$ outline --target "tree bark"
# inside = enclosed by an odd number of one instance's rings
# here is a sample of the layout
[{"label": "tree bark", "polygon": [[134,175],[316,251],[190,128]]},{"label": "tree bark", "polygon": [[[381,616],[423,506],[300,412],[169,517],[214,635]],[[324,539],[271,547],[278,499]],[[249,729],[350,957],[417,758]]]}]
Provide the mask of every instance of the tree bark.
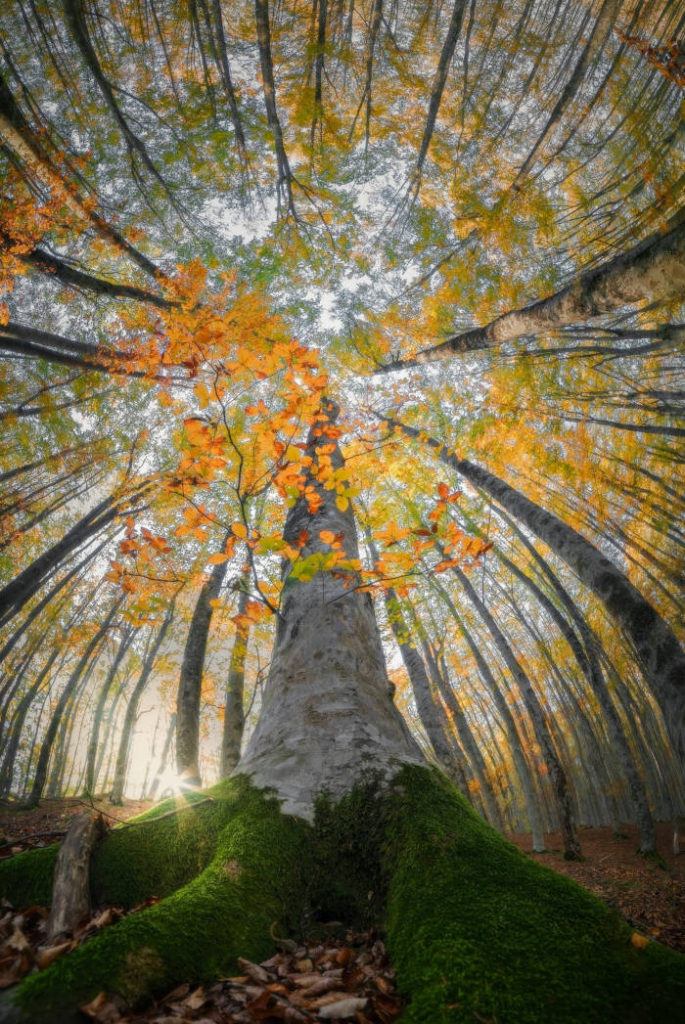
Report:
[{"label": "tree bark", "polygon": [[70,676],[51,715],[47,731],[43,740],[37,764],[35,777],[28,801],[29,805],[34,806],[40,801],[47,778],[47,770],[53,744],[63,715],[69,700],[93,654],[104,638],[123,600],[123,594],[112,606],[100,628],[94,635],[86,647],[84,652]]},{"label": "tree bark", "polygon": [[202,586],[194,610],[186,642],[177,694],[176,721],[176,761],[178,774],[189,787],[199,787],[201,783],[199,765],[199,736],[201,692],[207,641],[214,608],[211,602],[217,599],[226,573],[227,561],[213,566],[210,578]]},{"label": "tree bark", "polygon": [[175,604],[172,600],[161,626],[144,659],[139,677],[128,701],[118,751],[113,784],[110,799],[113,804],[120,804],[123,800],[130,750],[130,743],[137,715],[138,704],[147,684],[160,648],[173,618]]},{"label": "tree bark", "polygon": [[246,584],[247,580],[243,577],[237,611],[238,619],[230,657],[226,691],[221,753],[220,777],[225,778],[229,776],[240,760],[245,715],[243,705],[244,693],[245,665],[250,631],[249,624],[242,618],[245,614],[249,595]]},{"label": "tree bark", "polygon": [[561,327],[611,312],[624,306],[642,303],[668,302],[685,294],[685,217],[681,212],[673,220],[671,229],[665,234],[655,233],[631,250],[581,275],[557,293],[517,310],[504,314],[485,326],[458,334],[437,345],[419,351],[414,357],[384,365],[380,371],[391,371],[449,358],[459,353],[495,347],[523,336],[553,331]]},{"label": "tree bark", "polygon": [[[303,494],[287,514],[284,539],[294,547],[307,535],[298,562],[312,556],[330,556],[332,547],[320,537],[321,530],[343,535],[341,543],[348,569],[338,563],[337,575],[323,567],[308,580],[297,580],[290,563],[282,569],[285,580],[273,656],[259,721],[235,771],[251,775],[256,785],[273,787],[283,802],[284,811],[311,819],[315,798],[324,789],[337,800],[363,779],[392,776],[402,763],[422,764],[424,759],[393,701],[377,624],[370,595],[358,591],[359,552],[352,504],[342,510],[335,504],[335,490],[326,490],[308,467],[306,483],[321,499],[315,511]],[[334,424],[338,411],[333,402],[324,402],[318,423],[310,431],[306,453],[314,466],[328,458],[333,469],[343,467]],[[334,452],[323,457],[316,449],[334,444]]]},{"label": "tree bark", "polygon": [[[439,460],[460,474],[475,486],[491,496],[516,519],[548,545],[576,574],[604,605],[610,615],[622,628],[636,652],[646,680],[663,713],[665,725],[677,755],[685,764],[685,653],[672,629],[630,581],[623,572],[574,529],[553,514],[543,509],[514,488],[481,466],[447,453],[439,442],[423,435],[424,442],[436,450]],[[386,422],[399,428],[410,437],[420,438],[420,431],[384,417]]]},{"label": "tree bark", "polygon": [[50,944],[55,944],[62,938],[72,937],[79,926],[89,919],[91,910],[89,872],[92,850],[104,832],[104,822],[101,816],[86,812],[76,815],[72,820],[58,854],[53,885],[52,904],[47,923],[47,939]]}]

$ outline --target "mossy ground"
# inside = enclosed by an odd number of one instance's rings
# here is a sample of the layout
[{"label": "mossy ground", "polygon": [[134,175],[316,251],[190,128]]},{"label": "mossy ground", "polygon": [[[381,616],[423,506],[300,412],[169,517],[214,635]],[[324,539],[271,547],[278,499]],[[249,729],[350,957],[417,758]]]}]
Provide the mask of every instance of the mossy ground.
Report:
[{"label": "mossy ground", "polygon": [[[319,801],[314,826],[280,814],[277,802],[238,779],[213,790],[213,802],[155,822],[171,805],[161,805],[143,818],[146,824],[111,834],[92,872],[97,891],[133,904],[155,890],[163,901],[126,919],[16,988],[13,1000],[40,1020],[63,1021],[62,1012],[91,998],[103,988],[134,1002],[186,981],[204,981],[235,970],[236,956],[259,960],[271,950],[270,930],[281,936],[316,931],[318,922],[336,917],[355,927],[385,929],[399,984],[408,1001],[404,1024],[491,1021],[501,1024],[654,1024],[677,1018],[685,1002],[685,958],[652,942],[644,950],[632,947],[630,929],[600,901],[574,883],[536,864],[488,827],[448,782],[430,769],[403,769],[387,794],[373,780],[333,807],[325,797]],[[45,868],[47,851],[39,851],[40,866],[24,872],[34,878]]]},{"label": "mossy ground", "polygon": [[394,783],[396,791],[387,805],[387,838],[382,859],[388,884],[387,905],[388,948],[396,968],[400,989],[411,998],[402,1020],[405,1024],[489,1021],[505,1024],[653,1024],[679,1019],[685,1004],[685,957],[651,941],[644,950],[631,945],[631,931],[612,910],[577,884],[533,862],[483,822],[445,780],[427,769],[405,769]]}]

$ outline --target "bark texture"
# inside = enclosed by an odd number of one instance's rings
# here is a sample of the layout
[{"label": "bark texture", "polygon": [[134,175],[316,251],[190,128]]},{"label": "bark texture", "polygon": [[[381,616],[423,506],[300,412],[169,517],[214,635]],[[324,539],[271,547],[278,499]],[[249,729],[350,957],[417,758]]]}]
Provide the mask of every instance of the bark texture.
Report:
[{"label": "bark texture", "polygon": [[52,895],[52,905],[47,924],[47,939],[54,944],[60,936],[72,936],[80,924],[89,919],[91,908],[89,873],[91,856],[94,846],[104,833],[103,817],[89,813],[80,813],[73,818],[57,857]]},{"label": "bark texture", "polygon": [[521,337],[550,331],[630,305],[646,302],[666,302],[685,295],[685,218],[681,212],[670,230],[665,234],[656,233],[631,250],[581,275],[560,291],[528,306],[504,314],[484,327],[472,329],[449,338],[443,343],[421,350],[413,358],[389,364],[381,369],[388,371],[450,358],[458,353],[494,347]]},{"label": "bark texture", "polygon": [[[307,583],[293,578],[289,563],[283,569],[286,578],[274,652],[259,721],[235,772],[251,774],[256,785],[273,787],[283,801],[284,811],[311,819],[315,797],[324,789],[336,800],[370,774],[393,775],[402,763],[423,764],[423,757],[394,703],[371,597],[354,589],[359,581],[352,569],[346,579],[321,570]],[[330,546],[319,537],[322,530],[342,535],[342,545],[348,560],[360,557],[352,506],[342,510],[335,503],[335,490],[325,490],[310,473],[305,486],[312,486],[322,502],[314,512],[304,496],[300,497],[288,514],[283,537],[294,545],[305,530],[308,538],[300,557],[331,552]],[[306,453],[317,464],[319,447],[336,446],[330,457],[333,467],[344,465],[333,426],[338,410],[332,403],[325,403],[318,425],[311,429]]]}]

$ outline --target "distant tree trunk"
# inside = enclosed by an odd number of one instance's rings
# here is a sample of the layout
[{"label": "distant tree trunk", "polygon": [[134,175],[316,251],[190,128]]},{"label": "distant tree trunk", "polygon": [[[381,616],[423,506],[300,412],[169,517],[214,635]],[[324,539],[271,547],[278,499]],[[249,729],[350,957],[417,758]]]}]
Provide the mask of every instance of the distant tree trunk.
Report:
[{"label": "distant tree trunk", "polygon": [[129,758],[131,739],[137,716],[138,704],[148,682],[158,653],[174,615],[175,602],[173,600],[170,605],[160,628],[146,653],[139,677],[128,700],[117,756],[114,779],[111,792],[110,799],[113,804],[122,804]]},{"label": "distant tree trunk", "polygon": [[[90,540],[122,513],[128,503],[127,499],[118,498],[112,495],[102,500],[65,534],[63,538],[37,558],[0,591],[0,626],[4,626],[40,588],[44,582],[73,551]],[[140,485],[128,499],[135,505],[147,485]]]},{"label": "distant tree trunk", "polygon": [[[408,628],[403,618],[397,596],[391,588],[384,592],[389,623],[400,651],[405,668],[410,681],[419,718],[438,761],[443,770],[458,786],[468,798],[468,787],[463,765],[458,756],[454,745],[445,729],[437,704],[431,692],[431,684],[421,655],[416,647],[412,645]],[[377,553],[371,544],[372,556],[375,563],[378,559]]]},{"label": "distant tree trunk", "polygon": [[498,830],[503,831],[503,822],[487,774],[485,762],[476,742],[456,693],[450,683],[444,664],[441,666],[429,644],[425,640],[423,644],[426,662],[431,676],[451,716],[462,746],[479,787],[479,792],[485,808],[487,820]]},{"label": "distant tree trunk", "polygon": [[95,795],[95,773],[96,760],[101,724],[108,695],[113,684],[119,667],[133,640],[135,633],[133,627],[125,630],[100,691],[94,714],[91,732],[86,757],[84,788],[86,794]]},{"label": "distant tree trunk", "polygon": [[533,546],[526,539],[523,534],[517,531],[519,537],[544,571],[572,617],[583,638],[584,646],[580,642],[575,632],[556,606],[533,581],[507,558],[501,555],[503,563],[530,589],[553,620],[568,643],[580,668],[597,699],[603,714],[613,750],[628,781],[632,803],[638,826],[640,841],[640,852],[647,853],[654,852],[656,845],[655,829],[644,784],[629,746],[619,715],[608,688],[596,652],[596,640],[591,630],[574,601]]},{"label": "distant tree trunk", "polygon": [[244,618],[249,596],[245,579],[242,580],[237,611],[238,621],[231,651],[226,689],[226,697],[221,751],[220,778],[228,778],[240,759],[245,716],[243,704],[244,696],[245,666],[250,630],[249,625]]},{"label": "distant tree trunk", "polygon": [[545,851],[544,832],[540,802],[537,795],[533,773],[524,753],[520,736],[510,708],[491,669],[470,632],[466,627],[453,602],[442,586],[439,591],[447,604],[474,658],[480,676],[492,699],[507,737],[507,741],[516,773],[522,788],[524,803],[532,836],[533,852],[541,852]]},{"label": "distant tree trunk", "polygon": [[176,753],[177,773],[189,787],[199,787],[201,783],[199,764],[199,735],[201,694],[206,648],[214,608],[211,602],[217,599],[225,577],[228,563],[224,562],[213,566],[210,578],[203,583],[196,603],[186,641],[177,695],[176,742]]},{"label": "distant tree trunk", "polygon": [[156,772],[149,790],[148,799],[153,800],[155,797],[159,788],[161,778],[164,774],[169,757],[172,741],[175,735],[176,717],[175,712],[170,718],[157,772]]},{"label": "distant tree trunk", "polygon": [[38,759],[34,781],[28,801],[29,806],[37,805],[42,795],[47,779],[47,770],[53,744],[65,710],[73,692],[76,688],[81,677],[93,654],[106,635],[115,616],[123,600],[123,596],[115,601],[100,628],[91,639],[68,680],[52,713],[49,725],[43,741]]},{"label": "distant tree trunk", "polygon": [[552,784],[560,821],[565,859],[578,861],[582,856],[576,834],[567,776],[553,744],[549,728],[545,720],[544,713],[530,681],[490,612],[463,571],[456,566],[451,570],[457,578],[491,634],[495,646],[515,680],[533,725],[533,730]]},{"label": "distant tree trunk", "polygon": [[[442,444],[432,437],[424,442],[436,450],[440,460],[496,500],[516,519],[542,540],[575,571],[579,578],[602,602],[611,616],[622,628],[634,647],[646,679],[662,711],[665,724],[677,755],[685,764],[685,652],[669,625],[640,593],[623,572],[574,529],[553,514],[543,509],[514,488],[479,465],[446,453]],[[406,435],[419,439],[420,431],[384,417],[389,424],[396,424]]]}]

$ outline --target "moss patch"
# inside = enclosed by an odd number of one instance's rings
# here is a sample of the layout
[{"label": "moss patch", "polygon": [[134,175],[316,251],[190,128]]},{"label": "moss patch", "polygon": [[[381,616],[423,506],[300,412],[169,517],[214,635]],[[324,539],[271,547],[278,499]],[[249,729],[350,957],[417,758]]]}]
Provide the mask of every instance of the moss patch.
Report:
[{"label": "moss patch", "polygon": [[16,907],[21,908],[34,904],[43,906],[50,905],[52,898],[52,887],[55,864],[60,844],[55,844],[48,847],[23,852],[0,862],[0,896],[6,898]]},{"label": "moss patch", "polygon": [[685,1002],[685,957],[655,943],[640,951],[631,946],[629,928],[603,903],[571,881],[533,862],[484,823],[450,784],[436,773],[424,768],[406,768],[396,780],[397,791],[389,801],[384,867],[388,881],[388,944],[402,990],[411,1000],[402,1020],[407,1024],[442,1024],[483,1020],[506,1024],[591,1024],[655,1024],[678,1017]]},{"label": "moss patch", "polygon": [[653,942],[641,950],[631,946],[631,930],[604,904],[571,881],[535,863],[491,829],[439,773],[421,767],[404,768],[387,793],[372,780],[333,806],[324,796],[317,804],[314,826],[281,814],[278,802],[238,778],[214,790],[215,800],[169,818],[159,818],[171,805],[162,805],[145,815],[139,828],[116,830],[103,846],[93,875],[101,890],[133,902],[152,892],[171,892],[159,903],[122,921],[42,972],[25,980],[12,994],[13,1002],[32,1013],[32,1020],[63,1021],[68,1010],[91,999],[100,990],[120,993],[132,1004],[186,982],[205,982],[234,971],[237,955],[258,961],[272,950],[271,936],[316,932],[317,923],[334,917],[353,927],[387,926],[388,945],[407,1004],[403,1024],[454,1024],[479,1021],[506,1024],[654,1024],[677,1018],[685,1001],[685,958]]},{"label": "moss patch", "polygon": [[319,798],[315,807],[313,864],[309,884],[309,919],[306,930],[309,938],[317,934],[317,923],[337,919],[354,930],[365,931],[382,920],[385,898],[380,859],[381,848],[385,834],[384,797],[377,778],[372,778],[333,805],[325,794]]},{"label": "moss patch", "polygon": [[302,915],[312,828],[305,823],[282,815],[277,802],[242,784],[240,795],[233,804],[233,816],[220,835],[212,861],[196,878],[156,905],[119,922],[43,972],[25,980],[13,995],[14,1003],[39,1017],[50,1012],[57,1021],[60,1012],[89,1000],[100,990],[120,992],[131,1004],[171,988],[182,980],[208,981],[234,969],[237,955],[260,961],[273,948],[269,930],[274,924],[281,935],[296,926]]},{"label": "moss patch", "polygon": [[[231,779],[201,793],[166,800],[121,826],[115,828],[95,850],[91,865],[91,886],[94,904],[115,903],[130,908],[152,895],[165,897],[192,879],[207,867],[214,855],[219,836],[239,805],[248,786],[246,779]],[[59,848],[58,844],[46,848],[28,851],[0,863],[0,893],[16,907],[50,904],[55,861]]]}]

